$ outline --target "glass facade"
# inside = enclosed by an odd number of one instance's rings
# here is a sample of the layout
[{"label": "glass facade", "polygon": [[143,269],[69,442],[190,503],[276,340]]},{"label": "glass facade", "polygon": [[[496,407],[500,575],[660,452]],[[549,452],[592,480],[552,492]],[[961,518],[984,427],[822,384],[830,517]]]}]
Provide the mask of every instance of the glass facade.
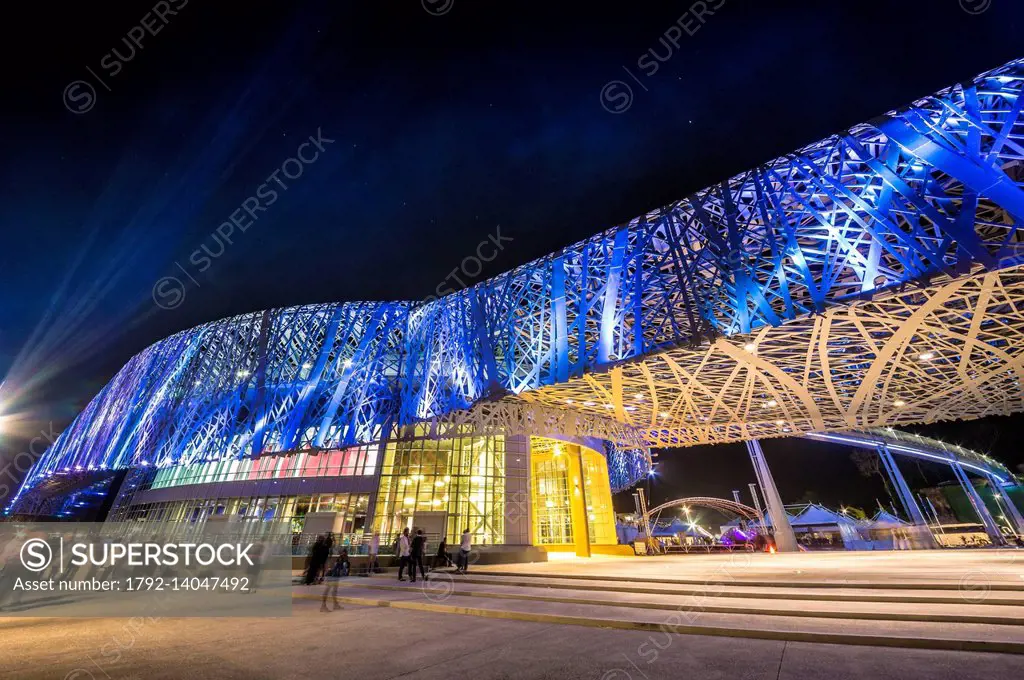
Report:
[{"label": "glass facade", "polygon": [[193,465],[162,468],[158,470],[150,488],[156,489],[195,484],[204,484],[218,482],[247,481],[309,477],[373,475],[376,471],[379,445],[370,445],[331,451],[317,454],[301,453],[285,456],[266,456],[255,459],[231,460],[209,462]]},{"label": "glass facade", "polygon": [[590,554],[590,545],[613,545],[617,543],[607,465],[604,455],[587,447],[538,437],[533,437],[531,443],[533,522],[533,541],[535,545],[575,550],[578,554]]},{"label": "glass facade", "polygon": [[339,535],[339,543],[358,549],[372,531],[380,531],[380,553],[387,554],[402,528],[423,528],[434,546],[442,534],[453,547],[468,527],[475,545],[531,545],[589,550],[588,544],[614,544],[616,540],[607,465],[603,455],[586,447],[547,438],[464,435],[445,439],[431,439],[426,429],[405,430],[401,437],[382,444],[331,451],[133,471],[123,488],[109,519],[117,521],[175,522],[194,527],[211,520],[251,523],[281,523],[293,534],[295,549],[299,552],[314,532],[331,531]]},{"label": "glass facade", "polygon": [[534,479],[534,490],[535,544],[541,545],[574,544],[571,503],[568,479],[567,455],[559,454],[536,460],[533,465]]},{"label": "glass facade", "polygon": [[160,523],[202,524],[213,518],[238,521],[244,523],[275,522],[287,525],[292,533],[297,546],[302,532],[306,515],[315,512],[337,512],[338,542],[343,545],[358,546],[363,542],[371,494],[321,494],[298,496],[268,496],[179,500],[163,502],[131,504],[121,508],[111,521],[140,521]]},{"label": "glass facade", "polygon": [[384,454],[375,515],[375,528],[381,532],[382,542],[391,541],[406,527],[417,526],[417,516],[443,522],[448,543],[457,543],[464,529],[469,528],[475,545],[504,544],[505,476],[505,438],[501,436],[467,436],[435,441],[422,437],[388,443]]}]

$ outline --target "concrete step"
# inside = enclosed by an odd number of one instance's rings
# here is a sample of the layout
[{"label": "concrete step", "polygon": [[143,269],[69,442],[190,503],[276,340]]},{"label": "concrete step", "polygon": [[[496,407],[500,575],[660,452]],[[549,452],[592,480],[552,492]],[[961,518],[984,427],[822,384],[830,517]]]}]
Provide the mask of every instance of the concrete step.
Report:
[{"label": "concrete step", "polygon": [[[557,624],[653,631],[663,633],[722,636],[824,643],[1012,653],[1024,655],[1024,626],[991,623],[916,621],[816,616],[783,616],[775,612],[769,614],[732,612],[675,610],[610,601],[575,602],[541,597],[536,599],[496,597],[502,593],[477,592],[471,595],[458,591],[465,586],[456,584],[448,591],[449,582],[437,582],[424,587],[422,583],[412,585],[344,584],[338,589],[341,601],[348,604],[399,608]],[[295,595],[300,599],[320,599],[321,593],[317,591]]]},{"label": "concrete step", "polygon": [[[730,575],[726,578],[683,578],[611,575],[598,572],[589,574],[546,573],[535,571],[528,571],[479,569],[471,572],[473,576],[487,576],[509,578],[547,578],[556,577],[567,580],[580,580],[584,581],[599,580],[610,582],[683,585],[738,585],[761,588],[812,589],[840,589],[853,588],[869,590],[902,590],[957,591],[964,588],[962,576],[954,580],[940,579],[928,579],[926,574],[918,581],[891,581],[844,579],[835,580],[821,579],[810,580],[788,579],[766,579],[748,578],[739,573],[741,568],[721,570]],[[1005,582],[986,580],[986,588],[991,591],[1024,593],[1024,579],[1017,582]]]},{"label": "concrete step", "polygon": [[[796,601],[774,601],[766,603],[757,599],[716,600],[712,594],[706,597],[669,594],[637,594],[612,591],[592,591],[556,590],[548,588],[474,584],[459,580],[449,585],[436,579],[423,594],[429,599],[442,592],[469,597],[619,606],[632,608],[684,612],[709,612],[727,614],[753,614],[757,615],[849,619],[961,623],[1024,626],[1024,607],[993,607],[982,604],[921,604],[909,610],[905,602],[849,602],[837,606],[834,602]],[[355,587],[387,591],[409,591],[406,585],[377,582],[372,584],[350,584]]]},{"label": "concrete step", "polygon": [[482,571],[448,577],[462,583],[511,586],[522,588],[536,587],[577,591],[627,593],[649,595],[681,595],[709,598],[738,598],[748,600],[788,602],[792,601],[901,603],[906,604],[941,604],[956,605],[981,604],[993,606],[1024,607],[1024,591],[989,591],[986,584],[957,591],[930,588],[885,590],[880,588],[848,587],[841,588],[804,586],[791,587],[777,583],[770,586],[751,586],[747,583],[723,581],[694,585],[685,582],[661,580],[648,583],[632,579],[585,578],[561,576],[511,575],[486,573]]}]

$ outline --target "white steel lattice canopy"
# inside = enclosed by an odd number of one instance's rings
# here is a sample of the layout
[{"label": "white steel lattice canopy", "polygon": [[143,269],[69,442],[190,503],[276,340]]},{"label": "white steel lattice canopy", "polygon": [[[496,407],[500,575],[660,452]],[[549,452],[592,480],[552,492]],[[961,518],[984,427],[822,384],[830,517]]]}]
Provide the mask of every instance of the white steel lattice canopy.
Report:
[{"label": "white steel lattice canopy", "polygon": [[765,327],[753,334],[720,338],[699,349],[675,348],[518,396],[522,401],[607,415],[639,429],[652,446],[674,446],[726,442],[820,431],[930,422],[1008,414],[1024,410],[1024,267],[965,277],[841,307],[776,327]]}]

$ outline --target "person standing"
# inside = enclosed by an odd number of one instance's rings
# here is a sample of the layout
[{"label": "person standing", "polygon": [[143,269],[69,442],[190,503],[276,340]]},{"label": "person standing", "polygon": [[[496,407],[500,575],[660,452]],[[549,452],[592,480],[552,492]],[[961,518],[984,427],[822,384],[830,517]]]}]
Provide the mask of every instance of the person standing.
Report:
[{"label": "person standing", "polygon": [[[399,568],[398,581],[404,581],[403,572],[406,567],[410,565],[410,551],[411,547],[409,537],[409,529],[407,527],[403,529],[402,533],[399,537],[398,544]],[[414,573],[411,575],[414,577]]]},{"label": "person standing", "polygon": [[422,529],[417,529],[416,534],[412,541],[410,551],[410,570],[411,582],[416,582],[416,571],[418,566],[421,576],[425,581],[426,575],[424,567],[423,558],[426,547],[426,538],[423,533]]},{"label": "person standing", "polygon": [[325,535],[324,548],[324,552],[322,556],[321,569],[319,576],[319,581],[323,582],[325,576],[328,570],[328,563],[333,553],[334,541],[333,533],[329,532]]},{"label": "person standing", "polygon": [[471,535],[470,531],[467,527],[462,534],[461,539],[459,557],[459,562],[457,566],[456,572],[464,574],[467,573],[468,569],[469,556],[471,551]]},{"label": "person standing", "polygon": [[[339,610],[343,608],[338,598],[338,590],[339,572],[334,568],[328,569],[326,565],[329,559],[333,538],[329,533],[324,543],[324,576],[322,580],[325,584],[320,611],[325,612]],[[329,594],[333,600],[333,609],[329,609],[327,605]],[[347,562],[347,552],[343,551],[342,554]],[[339,557],[338,559],[339,563],[343,557]]]},{"label": "person standing", "polygon": [[367,567],[368,574],[377,573],[379,568],[378,563],[378,557],[380,538],[379,532],[375,531],[372,535],[369,546],[368,569]]},{"label": "person standing", "polygon": [[317,580],[323,565],[321,561],[324,557],[325,539],[323,535],[318,535],[310,548],[306,562],[306,572],[304,578],[305,585],[313,585]]},{"label": "person standing", "polygon": [[450,561],[448,557],[446,539],[442,534],[437,551],[432,564],[432,571],[440,567],[446,567],[450,565]]}]

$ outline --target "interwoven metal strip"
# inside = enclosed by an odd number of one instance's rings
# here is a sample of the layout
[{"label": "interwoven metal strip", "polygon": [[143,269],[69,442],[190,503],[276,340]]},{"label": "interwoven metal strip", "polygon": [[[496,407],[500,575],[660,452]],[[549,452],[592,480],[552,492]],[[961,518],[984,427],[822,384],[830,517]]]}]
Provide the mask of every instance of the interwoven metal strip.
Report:
[{"label": "interwoven metal strip", "polygon": [[[402,426],[456,414],[482,401],[519,396],[552,408],[589,410],[644,431],[651,445],[695,444],[820,429],[972,417],[1021,409],[1017,358],[1019,274],[985,276],[1024,263],[1020,230],[1024,212],[1023,60],[1018,60],[772,161],[515,270],[430,303],[343,303],[273,310],[217,321],[170,337],[136,355],[95,398],[43,456],[28,481],[63,470],[180,464],[282,451],[336,447],[372,441]],[[746,342],[750,336],[759,349],[742,360],[736,356]],[[928,351],[942,358],[925,366],[910,357]],[[644,392],[648,402],[623,401],[624,395]]]}]

